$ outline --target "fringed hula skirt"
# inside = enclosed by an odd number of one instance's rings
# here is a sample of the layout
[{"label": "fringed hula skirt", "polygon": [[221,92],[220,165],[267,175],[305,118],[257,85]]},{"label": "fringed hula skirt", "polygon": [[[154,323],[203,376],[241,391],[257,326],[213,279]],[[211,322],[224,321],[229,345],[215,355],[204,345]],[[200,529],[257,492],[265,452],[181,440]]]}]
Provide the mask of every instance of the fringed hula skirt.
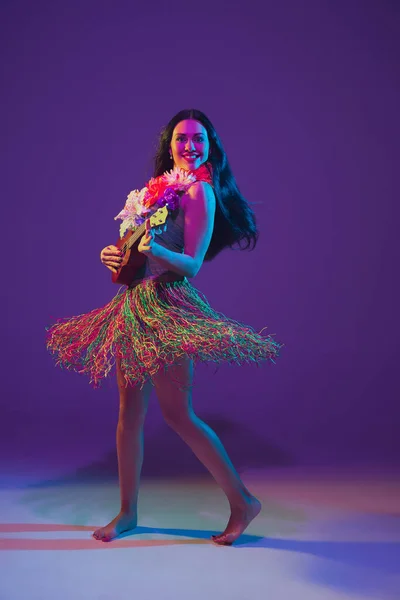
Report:
[{"label": "fringed hula skirt", "polygon": [[166,368],[185,355],[196,361],[228,362],[232,364],[259,363],[265,359],[274,362],[282,345],[273,340],[270,335],[265,336],[246,326],[212,309],[205,296],[190,284],[187,279],[170,282],[161,282],[148,279],[119,293],[105,306],[85,314],[66,319],[61,319],[47,329],[46,343],[49,350],[56,358],[56,364],[90,376],[90,383],[97,387],[111,371],[117,359],[128,385],[142,385],[161,368]]}]

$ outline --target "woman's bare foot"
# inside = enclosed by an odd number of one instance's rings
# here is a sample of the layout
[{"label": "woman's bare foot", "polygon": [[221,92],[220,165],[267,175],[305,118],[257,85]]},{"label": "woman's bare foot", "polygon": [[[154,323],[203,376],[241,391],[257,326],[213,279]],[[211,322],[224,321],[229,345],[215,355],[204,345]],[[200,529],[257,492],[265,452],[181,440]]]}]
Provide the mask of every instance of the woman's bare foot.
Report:
[{"label": "woman's bare foot", "polygon": [[250,499],[246,500],[245,504],[239,507],[233,508],[231,510],[231,515],[224,533],[214,536],[210,536],[212,540],[219,545],[231,545],[245,530],[253,519],[258,515],[261,510],[262,505],[256,497],[252,496]]},{"label": "woman's bare foot", "polygon": [[121,511],[109,524],[104,527],[98,529],[93,532],[92,536],[96,539],[104,542],[108,542],[115,538],[123,532],[133,529],[137,526],[137,516],[136,512],[132,513],[127,513]]}]

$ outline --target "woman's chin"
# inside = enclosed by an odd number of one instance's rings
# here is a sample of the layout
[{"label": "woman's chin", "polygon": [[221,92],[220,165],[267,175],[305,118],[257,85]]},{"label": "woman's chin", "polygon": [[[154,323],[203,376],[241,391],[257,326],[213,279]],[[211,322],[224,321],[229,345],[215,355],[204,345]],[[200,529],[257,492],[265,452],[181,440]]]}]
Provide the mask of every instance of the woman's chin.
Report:
[{"label": "woman's chin", "polygon": [[175,163],[175,166],[180,168],[184,170],[195,170],[199,168],[202,164],[206,162],[205,160],[199,159],[194,160],[196,161],[191,161],[183,160]]}]

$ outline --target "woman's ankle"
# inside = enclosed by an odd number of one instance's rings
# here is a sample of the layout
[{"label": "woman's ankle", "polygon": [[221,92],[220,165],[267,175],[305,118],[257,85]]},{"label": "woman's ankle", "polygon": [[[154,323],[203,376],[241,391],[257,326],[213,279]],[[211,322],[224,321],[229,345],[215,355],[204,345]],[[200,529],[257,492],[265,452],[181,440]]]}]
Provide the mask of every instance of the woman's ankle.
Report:
[{"label": "woman's ankle", "polygon": [[238,491],[233,497],[229,498],[229,502],[231,509],[233,508],[244,507],[253,501],[255,497],[246,489]]},{"label": "woman's ankle", "polygon": [[121,514],[125,516],[136,516],[137,514],[137,507],[135,506],[121,506],[120,513]]}]

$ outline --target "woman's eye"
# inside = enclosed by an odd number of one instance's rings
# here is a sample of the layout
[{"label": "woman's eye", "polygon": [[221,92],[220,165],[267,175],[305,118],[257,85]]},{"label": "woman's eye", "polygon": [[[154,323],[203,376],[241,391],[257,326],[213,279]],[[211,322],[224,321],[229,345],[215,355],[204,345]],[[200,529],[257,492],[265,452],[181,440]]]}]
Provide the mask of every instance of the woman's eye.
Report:
[{"label": "woman's eye", "polygon": [[[204,142],[204,138],[197,138],[193,140],[197,143],[202,143]],[[185,141],[185,137],[183,136],[179,136],[175,139],[178,141]]]}]

